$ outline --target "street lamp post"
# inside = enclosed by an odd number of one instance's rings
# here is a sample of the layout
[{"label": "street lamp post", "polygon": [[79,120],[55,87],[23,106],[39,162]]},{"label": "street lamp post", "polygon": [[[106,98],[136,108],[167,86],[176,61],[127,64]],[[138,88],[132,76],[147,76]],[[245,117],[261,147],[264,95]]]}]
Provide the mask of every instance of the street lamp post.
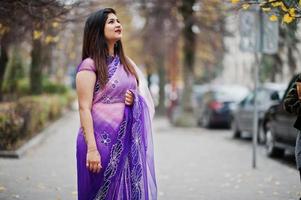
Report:
[{"label": "street lamp post", "polygon": [[240,49],[245,52],[253,52],[255,56],[254,75],[254,101],[253,124],[253,132],[252,143],[253,141],[252,150],[252,166],[255,170],[256,166],[256,155],[258,131],[258,110],[257,93],[259,81],[259,75],[260,57],[262,53],[269,54],[275,54],[278,50],[278,38],[279,32],[278,21],[270,21],[268,14],[262,12],[258,5],[254,5],[252,8],[247,11],[242,11],[240,19],[240,33],[241,37],[240,44]]}]

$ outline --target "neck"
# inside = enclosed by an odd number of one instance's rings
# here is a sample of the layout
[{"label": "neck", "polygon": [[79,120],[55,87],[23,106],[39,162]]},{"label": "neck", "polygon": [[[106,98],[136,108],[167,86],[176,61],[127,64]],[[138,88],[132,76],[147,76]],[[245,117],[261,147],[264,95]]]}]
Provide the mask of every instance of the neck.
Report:
[{"label": "neck", "polygon": [[114,56],[114,43],[110,43],[109,41],[108,46],[108,52],[110,56]]}]

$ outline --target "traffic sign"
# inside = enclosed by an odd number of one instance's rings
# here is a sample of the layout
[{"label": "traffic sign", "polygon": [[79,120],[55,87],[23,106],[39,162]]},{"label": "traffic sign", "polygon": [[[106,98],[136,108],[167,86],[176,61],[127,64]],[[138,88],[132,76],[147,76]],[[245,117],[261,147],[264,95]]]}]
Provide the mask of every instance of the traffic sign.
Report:
[{"label": "traffic sign", "polygon": [[239,23],[240,31],[240,50],[247,52],[259,52],[269,54],[273,54],[277,53],[278,49],[279,31],[279,24],[278,20],[272,22],[269,18],[269,14],[259,11],[261,10],[251,9],[246,11],[242,11],[240,14],[240,25]]}]

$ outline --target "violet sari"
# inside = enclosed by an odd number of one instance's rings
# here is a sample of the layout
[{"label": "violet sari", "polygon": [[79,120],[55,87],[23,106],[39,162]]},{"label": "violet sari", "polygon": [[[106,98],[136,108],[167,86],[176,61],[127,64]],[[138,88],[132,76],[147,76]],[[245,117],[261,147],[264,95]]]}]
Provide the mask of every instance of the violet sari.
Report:
[{"label": "violet sari", "polygon": [[[109,82],[101,89],[96,81],[94,92],[91,112],[93,121],[95,139],[101,158],[102,168],[100,173],[94,173],[89,171],[86,166],[86,162],[87,146],[83,135],[82,128],[79,129],[76,148],[77,166],[78,196],[78,200],[157,200],[157,190],[154,165],[152,137],[151,132],[152,130],[151,123],[154,110],[152,101],[148,90],[137,86],[135,77],[131,74],[127,74],[118,56],[108,59]],[[77,72],[85,70],[95,73],[95,67],[92,59],[86,58],[78,67]],[[125,93],[128,88],[134,93],[134,102],[132,106],[125,106]],[[136,71],[140,75],[139,80],[145,87],[140,70],[135,66]]]}]

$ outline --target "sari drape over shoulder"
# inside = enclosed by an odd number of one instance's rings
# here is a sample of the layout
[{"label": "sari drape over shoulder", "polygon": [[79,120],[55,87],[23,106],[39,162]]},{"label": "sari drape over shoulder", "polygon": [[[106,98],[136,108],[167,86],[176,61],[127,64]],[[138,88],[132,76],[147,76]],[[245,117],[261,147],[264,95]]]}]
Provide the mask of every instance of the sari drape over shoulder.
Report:
[{"label": "sari drape over shoulder", "polygon": [[[78,132],[76,148],[77,166],[78,196],[78,200],[157,200],[157,188],[156,184],[153,152],[152,133],[152,120],[154,109],[150,94],[145,84],[138,87],[134,76],[126,72],[117,55],[114,58],[108,59],[109,82],[101,89],[97,80],[95,84],[91,111],[93,122],[95,139],[101,158],[102,168],[100,173],[94,173],[89,171],[86,166],[86,161],[87,147],[84,137],[82,127]],[[96,71],[94,63],[90,57],[81,62],[77,69],[77,72],[85,70],[95,73]],[[132,106],[127,106],[124,104],[125,98],[125,94],[128,89],[134,94],[134,102]],[[135,69],[139,75],[139,81],[145,81],[140,70],[135,65]]]}]

